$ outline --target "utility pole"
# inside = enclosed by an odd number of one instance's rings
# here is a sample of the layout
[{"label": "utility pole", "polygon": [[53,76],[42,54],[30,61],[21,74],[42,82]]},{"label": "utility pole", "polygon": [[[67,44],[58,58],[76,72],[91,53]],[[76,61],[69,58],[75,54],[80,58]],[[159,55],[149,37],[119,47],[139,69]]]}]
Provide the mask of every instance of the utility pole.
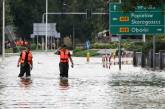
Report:
[{"label": "utility pole", "polygon": [[5,0],[3,0],[3,20],[1,21],[3,21],[2,34],[2,61],[6,60],[5,59]]},{"label": "utility pole", "polygon": [[146,40],[146,36],[147,35],[143,34],[143,41],[145,44]]}]

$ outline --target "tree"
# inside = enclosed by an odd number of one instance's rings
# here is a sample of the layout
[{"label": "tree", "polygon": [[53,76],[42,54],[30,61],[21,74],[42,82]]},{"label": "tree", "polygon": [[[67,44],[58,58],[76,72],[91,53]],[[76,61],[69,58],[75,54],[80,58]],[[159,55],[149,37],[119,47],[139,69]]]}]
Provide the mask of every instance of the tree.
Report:
[{"label": "tree", "polygon": [[[5,0],[5,25],[12,25],[13,23],[13,16],[11,14],[11,10],[9,0]],[[0,21],[0,53],[1,55],[2,48],[1,44],[2,46],[2,11],[0,11],[0,16],[1,14]],[[2,8],[2,4],[3,0],[0,0],[0,10],[2,10],[3,6]]]},{"label": "tree", "polygon": [[36,0],[30,1],[32,0],[12,0],[10,1],[12,12],[12,14],[14,18],[14,23],[17,28],[17,34],[21,37],[23,38],[21,39],[28,39],[30,35],[31,34],[32,34],[33,27],[33,23],[36,22],[41,22],[42,14],[45,11],[43,11],[45,4],[44,6],[45,1],[44,3],[45,0],[39,0],[41,1]]},{"label": "tree", "polygon": [[[96,33],[103,30],[104,27],[101,15],[93,15],[91,19],[86,19],[86,15],[49,15],[49,22],[57,22],[57,27],[58,31],[63,35],[61,36],[68,36],[72,35],[73,31],[73,26],[75,29],[75,34],[76,38],[81,39],[79,40],[84,41],[87,39],[92,39],[92,33]],[[68,0],[70,1],[64,0],[49,0],[49,12],[86,12],[86,9],[91,9],[93,13],[94,12],[102,12],[102,11],[104,7],[104,2],[99,0],[94,0],[96,1],[91,0],[85,1],[87,0]],[[108,28],[107,26],[106,28]]]},{"label": "tree", "polygon": [[[103,17],[99,16],[94,16],[93,15],[92,20],[86,20],[85,15],[48,15],[49,20],[47,21],[50,22],[56,22],[58,31],[60,32],[62,36],[67,36],[72,34],[73,32],[73,26],[76,28],[75,31],[76,36],[81,40],[90,39],[92,38],[91,33],[96,33],[103,30],[104,27],[103,22],[101,19]],[[42,15],[45,11],[45,0],[33,0],[33,4],[31,0],[11,0],[10,2],[11,6],[12,14],[14,18],[14,23],[17,28],[17,33],[24,39],[31,34],[32,34],[33,27],[33,23],[36,22],[41,22]],[[87,0],[89,1],[83,0],[68,0],[70,1],[64,0],[48,0],[49,8],[48,7],[48,12],[85,12],[86,9],[92,9],[93,12],[102,12],[103,7],[104,9],[103,1],[98,0],[92,1],[94,0]]]},{"label": "tree", "polygon": [[[13,23],[13,16],[11,14],[11,10],[9,0],[5,0],[5,25],[12,25]],[[0,16],[1,14],[0,21],[0,37],[2,33],[2,12],[3,11],[0,11]],[[0,5],[1,3],[0,8],[0,10],[3,10],[1,9],[3,8],[2,5],[3,0],[0,0]]]}]

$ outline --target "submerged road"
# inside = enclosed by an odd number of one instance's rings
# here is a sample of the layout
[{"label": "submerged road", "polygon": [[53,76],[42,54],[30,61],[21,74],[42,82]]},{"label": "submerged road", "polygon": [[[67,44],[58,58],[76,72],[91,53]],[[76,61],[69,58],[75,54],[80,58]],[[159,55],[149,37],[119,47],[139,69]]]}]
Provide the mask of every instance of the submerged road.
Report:
[{"label": "submerged road", "polygon": [[16,67],[18,58],[18,56],[7,57],[5,62],[0,64],[0,109],[165,109],[165,71],[150,71],[129,65],[123,65],[121,71],[118,70],[118,66],[112,65],[110,69],[106,69],[102,67],[101,58],[91,58],[89,63],[87,63],[85,58],[72,57],[74,61],[75,67],[69,69],[69,77],[68,81],[60,81],[59,76],[59,69],[58,64],[59,60],[58,56],[51,53],[34,53],[33,55],[34,67],[31,73],[32,77],[31,81],[27,81],[21,80],[17,77],[20,69]]}]

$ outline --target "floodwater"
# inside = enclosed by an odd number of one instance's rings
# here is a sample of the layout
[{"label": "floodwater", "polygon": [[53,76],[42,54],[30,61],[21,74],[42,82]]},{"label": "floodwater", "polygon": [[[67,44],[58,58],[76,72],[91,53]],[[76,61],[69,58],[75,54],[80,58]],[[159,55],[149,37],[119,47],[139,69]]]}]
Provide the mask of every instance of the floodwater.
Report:
[{"label": "floodwater", "polygon": [[90,58],[90,62],[88,64],[85,58],[72,57],[75,64],[74,68],[69,69],[69,80],[59,80],[59,71],[58,64],[59,60],[58,56],[51,53],[34,53],[34,67],[31,73],[32,77],[31,80],[21,80],[17,77],[20,69],[16,67],[18,58],[18,56],[7,57],[5,62],[0,64],[0,109],[165,109],[165,71],[150,71],[129,65],[123,65],[121,71],[118,70],[118,66],[112,65],[110,69],[103,68],[101,62],[101,58]]}]

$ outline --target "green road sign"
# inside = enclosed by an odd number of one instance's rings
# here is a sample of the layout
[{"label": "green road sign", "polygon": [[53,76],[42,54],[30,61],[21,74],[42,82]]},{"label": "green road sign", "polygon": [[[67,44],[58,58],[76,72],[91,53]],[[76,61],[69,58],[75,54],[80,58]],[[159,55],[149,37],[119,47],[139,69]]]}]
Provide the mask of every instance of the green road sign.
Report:
[{"label": "green road sign", "polygon": [[122,9],[122,4],[110,4],[109,7],[109,11],[110,15],[109,20],[109,31],[113,34],[120,34],[127,35],[132,34],[130,35],[139,34],[151,34],[164,33],[164,13],[163,13],[161,8],[150,7],[138,6],[136,8],[134,12],[123,12]]}]

